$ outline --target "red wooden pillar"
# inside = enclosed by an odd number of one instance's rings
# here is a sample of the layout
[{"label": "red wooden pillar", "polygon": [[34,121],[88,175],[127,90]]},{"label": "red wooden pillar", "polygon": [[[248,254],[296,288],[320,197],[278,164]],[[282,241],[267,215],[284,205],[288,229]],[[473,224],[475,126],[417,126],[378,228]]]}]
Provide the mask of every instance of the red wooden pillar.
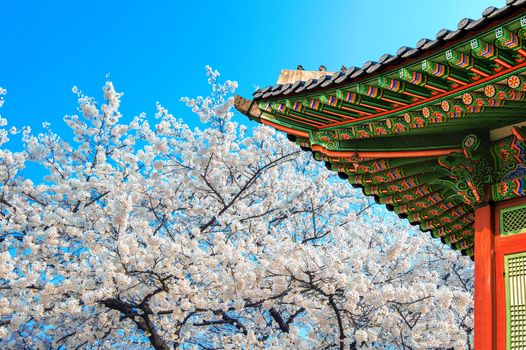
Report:
[{"label": "red wooden pillar", "polygon": [[492,205],[487,205],[475,210],[475,277],[474,300],[474,345],[476,350],[496,350],[496,309],[495,304],[496,300],[495,295],[495,239],[494,214],[494,209]]}]

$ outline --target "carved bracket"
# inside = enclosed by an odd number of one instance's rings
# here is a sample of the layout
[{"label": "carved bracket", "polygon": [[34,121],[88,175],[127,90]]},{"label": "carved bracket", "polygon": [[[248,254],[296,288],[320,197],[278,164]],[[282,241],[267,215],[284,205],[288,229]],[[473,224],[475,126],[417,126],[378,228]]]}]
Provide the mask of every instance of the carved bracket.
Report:
[{"label": "carved bracket", "polygon": [[485,189],[485,184],[492,183],[494,176],[492,168],[483,156],[474,153],[481,143],[476,135],[471,134],[464,138],[463,143],[463,153],[453,153],[447,156],[440,157],[437,162],[452,180],[437,180],[436,182],[451,188],[456,194],[456,196],[460,196],[465,203],[473,206],[484,202],[486,196]]}]

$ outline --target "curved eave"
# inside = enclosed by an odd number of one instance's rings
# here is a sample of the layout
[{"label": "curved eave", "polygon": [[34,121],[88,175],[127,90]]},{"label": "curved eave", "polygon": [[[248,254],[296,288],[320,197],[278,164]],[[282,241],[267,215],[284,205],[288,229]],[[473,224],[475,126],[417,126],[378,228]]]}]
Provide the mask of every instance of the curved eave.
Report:
[{"label": "curved eave", "polygon": [[395,55],[385,54],[376,61],[366,61],[361,68],[353,67],[344,72],[339,72],[317,79],[312,79],[305,81],[299,81],[292,84],[278,84],[258,89],[253,95],[254,100],[276,99],[282,97],[290,97],[306,95],[326,90],[338,88],[349,84],[361,82],[387,73],[391,73],[402,67],[408,66],[424,59],[430,58],[439,53],[467,42],[471,39],[487,33],[496,27],[523,16],[526,11],[526,0],[508,0],[506,5],[501,8],[491,6],[484,10],[481,17],[476,20],[465,18],[460,20],[456,30],[441,29],[437,34],[435,39],[423,38],[418,41],[415,48],[402,45]]},{"label": "curved eave", "polygon": [[[439,166],[439,158],[466,152],[451,135],[462,139],[469,134],[477,134],[489,148],[490,131],[523,122],[526,105],[526,0],[509,0],[504,8],[487,8],[479,20],[462,19],[455,31],[441,30],[435,40],[421,39],[415,48],[401,47],[395,56],[383,55],[377,62],[369,61],[364,66],[310,80],[278,84],[255,91],[252,102],[237,95],[234,102],[237,109],[251,119],[286,133],[302,150],[312,152],[315,159],[324,162],[328,168],[375,200],[433,237],[472,258],[474,251],[474,203],[452,189],[450,185],[456,181],[455,176],[445,173]],[[494,184],[492,188],[494,197],[505,199],[526,186],[515,179],[513,183]],[[428,145],[423,144],[422,137],[430,140]]]}]

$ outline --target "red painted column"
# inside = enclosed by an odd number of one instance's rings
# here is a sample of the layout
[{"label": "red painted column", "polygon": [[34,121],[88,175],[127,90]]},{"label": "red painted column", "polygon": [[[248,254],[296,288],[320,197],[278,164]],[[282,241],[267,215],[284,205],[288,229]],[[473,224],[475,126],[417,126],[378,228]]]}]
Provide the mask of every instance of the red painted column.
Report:
[{"label": "red painted column", "polygon": [[490,204],[475,210],[475,277],[474,300],[474,344],[476,350],[492,350],[496,349],[496,331],[495,282],[495,233],[493,215],[494,209]]}]

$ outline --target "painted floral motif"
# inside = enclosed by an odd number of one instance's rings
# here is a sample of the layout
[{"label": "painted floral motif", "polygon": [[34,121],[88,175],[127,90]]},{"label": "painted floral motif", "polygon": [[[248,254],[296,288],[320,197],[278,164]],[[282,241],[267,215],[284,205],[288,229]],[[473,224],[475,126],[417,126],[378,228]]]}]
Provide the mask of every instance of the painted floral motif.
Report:
[{"label": "painted floral motif", "polygon": [[469,93],[464,93],[462,96],[462,100],[464,104],[469,105],[473,102],[473,96]]},{"label": "painted floral motif", "polygon": [[495,95],[496,91],[495,87],[493,85],[490,84],[486,86],[485,85],[484,92],[487,97],[493,97]]},{"label": "painted floral motif", "polygon": [[450,111],[450,107],[451,107],[449,102],[446,100],[445,100],[441,102],[441,107],[445,112],[449,112]]},{"label": "painted floral motif", "polygon": [[425,118],[429,118],[431,116],[431,112],[429,108],[430,107],[425,107],[422,109],[422,113]]},{"label": "painted floral motif", "polygon": [[521,79],[518,76],[514,75],[512,76],[510,76],[507,81],[509,87],[515,89],[519,87],[521,83]]}]

